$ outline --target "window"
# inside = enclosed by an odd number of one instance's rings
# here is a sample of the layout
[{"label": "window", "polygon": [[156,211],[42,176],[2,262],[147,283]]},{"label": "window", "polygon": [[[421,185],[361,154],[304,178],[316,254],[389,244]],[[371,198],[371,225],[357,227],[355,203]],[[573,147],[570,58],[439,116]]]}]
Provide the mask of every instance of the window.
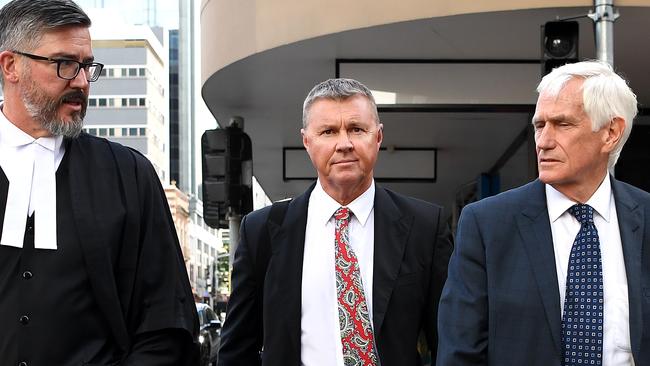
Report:
[{"label": "window", "polygon": [[89,98],[88,102],[88,106],[91,107],[96,107],[97,103],[97,100],[94,98]]},{"label": "window", "polygon": [[144,77],[146,72],[146,69],[144,68],[140,68],[138,69],[139,73],[139,76]]},{"label": "window", "polygon": [[137,104],[137,102],[138,98],[129,98],[128,103],[129,106],[136,106]]},{"label": "window", "polygon": [[109,135],[110,137],[115,136],[115,130],[114,128],[110,128],[108,129]]},{"label": "window", "polygon": [[127,135],[132,136],[137,136],[138,129],[136,128],[129,128],[129,134]]},{"label": "window", "polygon": [[139,106],[145,106],[146,104],[145,98],[139,98],[138,103]]},{"label": "window", "polygon": [[107,136],[107,129],[105,128],[99,128],[99,136]]},{"label": "window", "polygon": [[109,107],[114,107],[115,105],[115,100],[114,98],[110,98],[109,97],[108,102]]},{"label": "window", "polygon": [[128,129],[126,128],[122,128],[121,131],[121,136],[128,136]]},{"label": "window", "polygon": [[139,128],[139,135],[142,136],[146,136],[146,128]]},{"label": "window", "polygon": [[125,68],[122,68],[121,71],[121,76],[123,77],[127,77],[127,72],[129,71]]},{"label": "window", "polygon": [[98,98],[98,106],[101,107],[106,107],[107,105],[107,99],[105,98]]},{"label": "window", "polygon": [[97,129],[95,128],[89,128],[88,131],[89,134],[94,135],[96,136],[97,134]]},{"label": "window", "polygon": [[134,77],[138,75],[138,69],[136,68],[129,68],[128,71],[128,76],[130,77]]},{"label": "window", "polygon": [[126,98],[121,98],[121,106],[123,107],[127,107],[128,105],[128,99]]}]

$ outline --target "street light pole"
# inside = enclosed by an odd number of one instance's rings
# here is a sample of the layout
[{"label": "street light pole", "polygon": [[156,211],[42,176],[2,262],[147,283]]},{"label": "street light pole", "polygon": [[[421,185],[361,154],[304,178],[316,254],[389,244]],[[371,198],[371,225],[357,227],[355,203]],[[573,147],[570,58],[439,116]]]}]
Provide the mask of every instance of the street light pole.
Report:
[{"label": "street light pole", "polygon": [[619,17],[619,13],[614,9],[613,0],[594,0],[595,10],[590,12],[588,16],[595,22],[595,34],[597,59],[608,63],[613,66],[614,64],[614,21]]},{"label": "street light pole", "polygon": [[227,215],[229,223],[229,268],[231,272],[233,267],[234,261],[234,255],[238,244],[239,238],[239,232],[241,219],[241,215],[235,213],[230,208],[228,215]]}]

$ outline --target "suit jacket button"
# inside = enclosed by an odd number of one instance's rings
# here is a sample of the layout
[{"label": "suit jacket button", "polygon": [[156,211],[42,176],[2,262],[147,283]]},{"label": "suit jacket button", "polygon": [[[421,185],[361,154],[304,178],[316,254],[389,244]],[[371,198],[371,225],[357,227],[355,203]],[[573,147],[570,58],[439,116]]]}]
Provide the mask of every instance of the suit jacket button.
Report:
[{"label": "suit jacket button", "polygon": [[23,278],[26,279],[30,279],[34,276],[33,275],[31,271],[24,271],[22,275]]},{"label": "suit jacket button", "polygon": [[26,325],[28,324],[30,320],[28,316],[24,315],[22,316],[21,316],[19,320],[21,324]]}]

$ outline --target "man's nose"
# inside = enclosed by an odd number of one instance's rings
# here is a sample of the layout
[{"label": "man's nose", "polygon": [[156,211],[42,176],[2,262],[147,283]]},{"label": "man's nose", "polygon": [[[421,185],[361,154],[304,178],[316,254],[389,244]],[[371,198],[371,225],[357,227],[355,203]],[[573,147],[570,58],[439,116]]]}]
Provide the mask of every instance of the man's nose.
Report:
[{"label": "man's nose", "polygon": [[70,86],[74,88],[83,89],[87,88],[89,83],[87,79],[87,72],[84,68],[80,68],[80,69],[76,77],[70,80]]},{"label": "man's nose", "polygon": [[554,136],[555,134],[552,127],[547,124],[541,128],[536,130],[535,135],[535,142],[538,149],[546,150],[551,149],[555,147],[555,140]]},{"label": "man's nose", "polygon": [[338,135],[337,145],[336,147],[338,151],[348,151],[352,150],[354,146],[347,131],[343,131]]}]

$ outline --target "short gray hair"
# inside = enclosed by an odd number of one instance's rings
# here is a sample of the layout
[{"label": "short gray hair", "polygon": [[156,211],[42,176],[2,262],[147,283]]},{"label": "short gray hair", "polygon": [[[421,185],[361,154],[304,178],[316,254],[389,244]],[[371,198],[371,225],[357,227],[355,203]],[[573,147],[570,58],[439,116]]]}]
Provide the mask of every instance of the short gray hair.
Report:
[{"label": "short gray hair", "polygon": [[[17,50],[28,52],[37,47],[44,33],[60,27],[69,26],[75,26],[90,27],[91,21],[87,14],[75,3],[70,0],[13,0],[4,6],[0,11],[0,51],[7,51]],[[2,73],[0,73],[0,83],[4,82]]]},{"label": "short gray hair", "polygon": [[343,100],[358,95],[366,97],[371,103],[375,118],[375,122],[379,123],[377,108],[375,100],[370,90],[363,84],[353,79],[339,78],[334,79],[329,79],[318,84],[309,92],[303,104],[303,109],[302,118],[303,128],[307,127],[308,117],[309,111],[314,102],[320,99]]},{"label": "short gray hair", "polygon": [[584,110],[591,120],[593,131],[597,131],[606,126],[615,116],[625,120],[625,127],[622,136],[614,150],[610,154],[608,164],[610,170],[616,163],[621,151],[631,132],[633,121],[637,113],[637,98],[624,79],[616,73],[608,63],[592,60],[564,65],[555,69],[543,78],[537,88],[538,93],[553,96],[557,96],[569,81],[576,78],[583,79],[582,94]]}]

